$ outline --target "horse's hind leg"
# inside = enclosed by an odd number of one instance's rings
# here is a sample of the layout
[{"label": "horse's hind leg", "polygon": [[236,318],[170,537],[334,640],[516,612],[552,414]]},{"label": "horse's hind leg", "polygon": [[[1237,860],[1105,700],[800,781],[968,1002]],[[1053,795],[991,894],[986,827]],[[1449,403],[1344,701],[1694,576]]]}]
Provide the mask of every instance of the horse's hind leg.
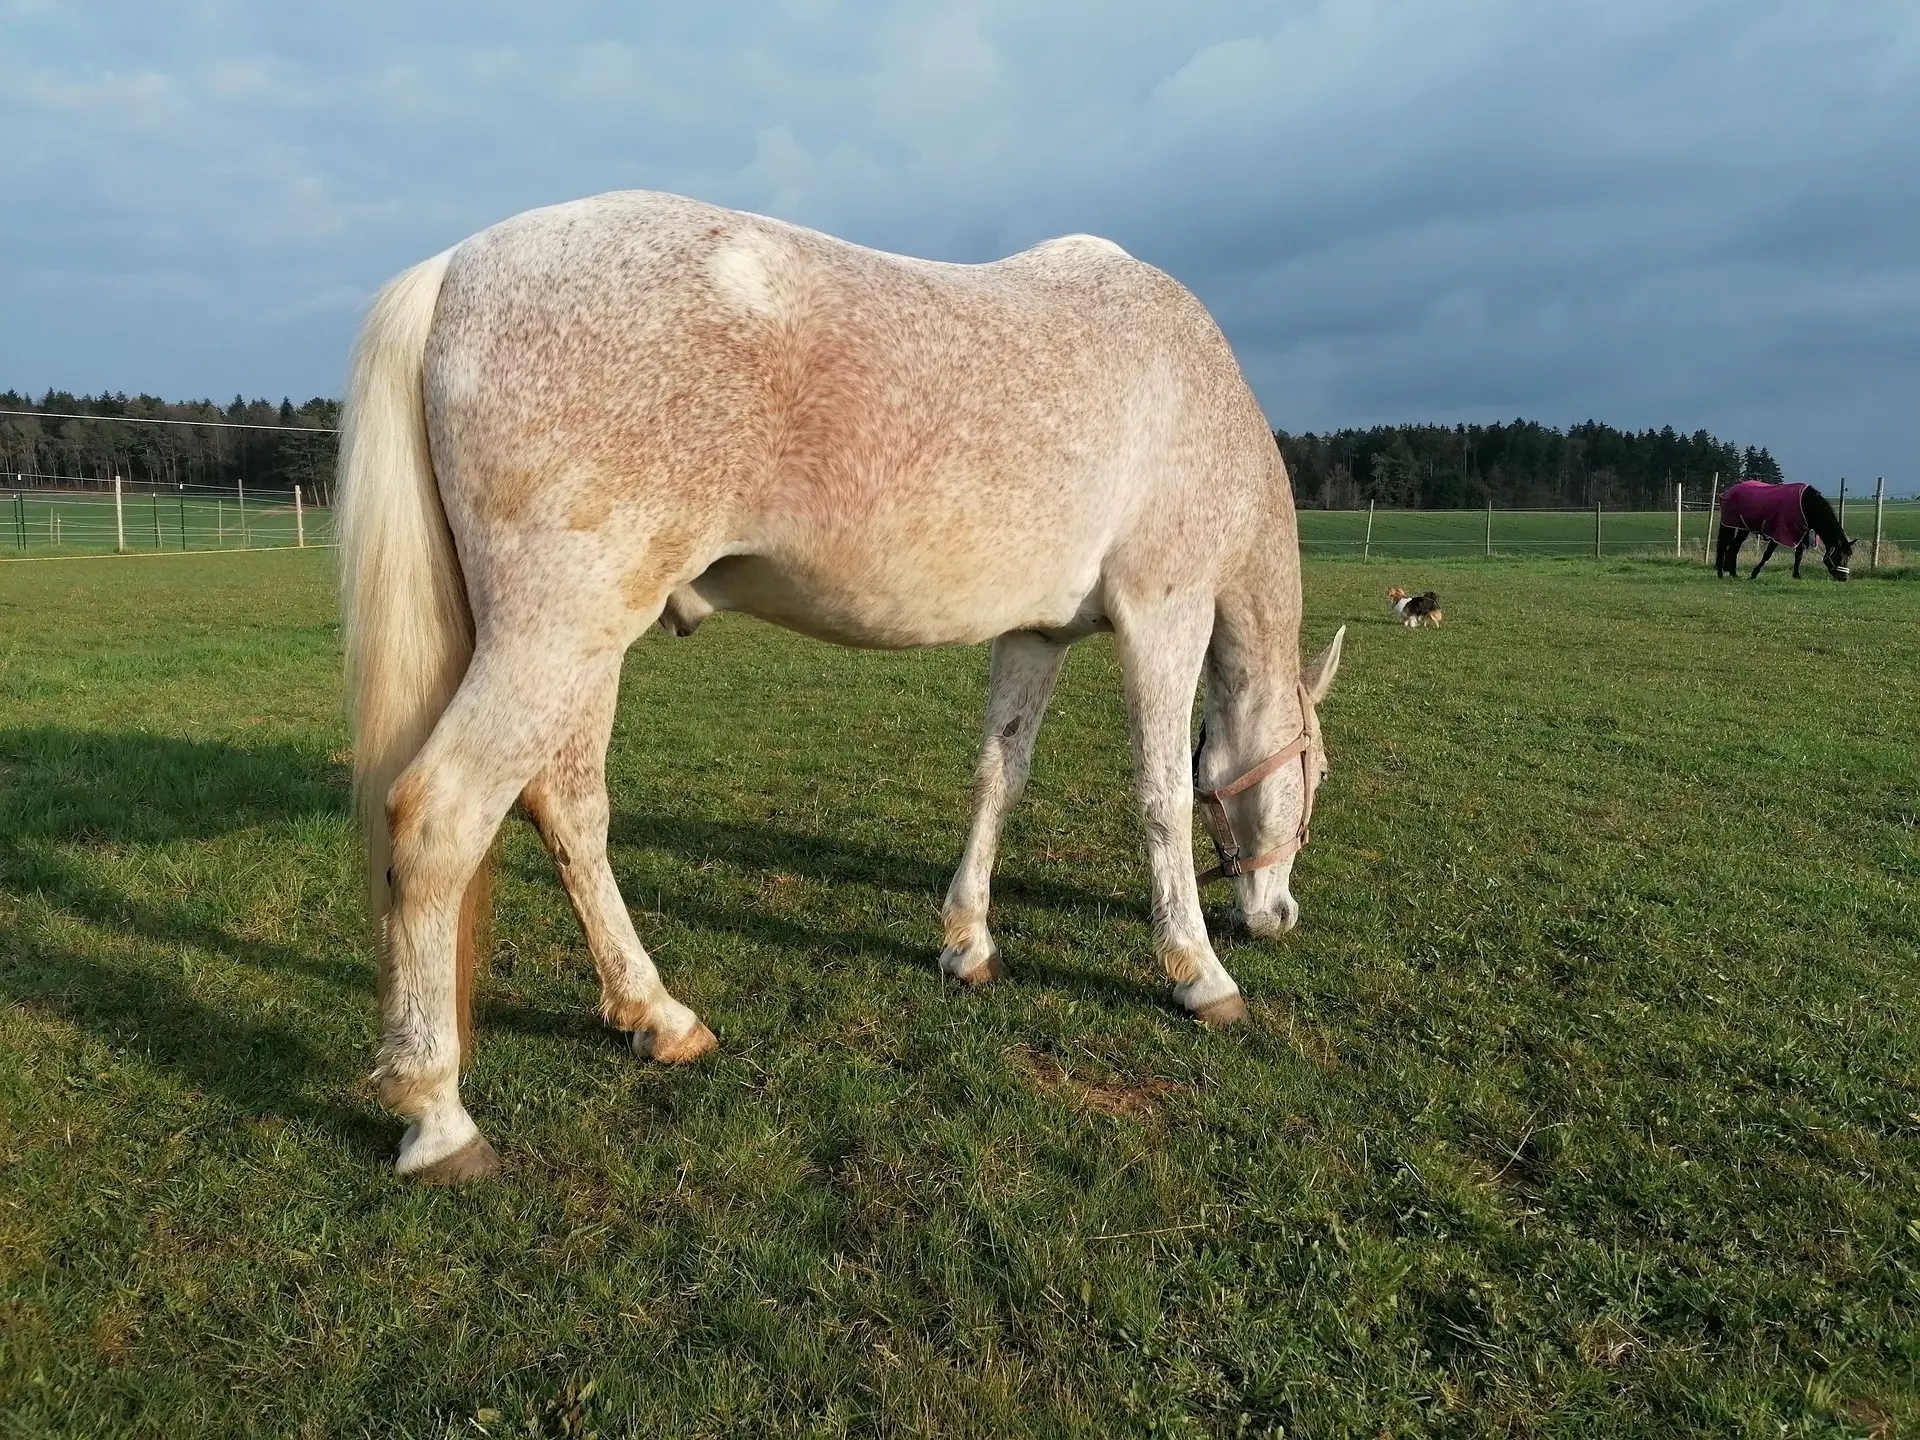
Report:
[{"label": "horse's hind leg", "polygon": [[447,710],[420,751],[391,787],[387,803],[392,845],[392,905],[386,922],[387,980],[383,995],[383,1037],[375,1076],[383,1104],[410,1123],[396,1165],[397,1173],[439,1183],[476,1179],[497,1169],[497,1159],[465,1110],[457,1091],[461,1051],[456,948],[463,898],[514,798],[549,756],[572,698],[569,669],[550,646],[483,641]]},{"label": "horse's hind leg", "polygon": [[1157,603],[1115,606],[1114,625],[1128,707],[1136,776],[1148,847],[1157,948],[1180,1005],[1205,1023],[1224,1024],[1243,1019],[1247,1011],[1237,985],[1213,952],[1202,912],[1193,857],[1192,823],[1191,722],[1194,699],[1213,624],[1213,600],[1176,596]]},{"label": "horse's hind leg", "polygon": [[1039,725],[1068,648],[1028,632],[1000,636],[993,643],[983,744],[976,769],[974,818],[968,842],[943,905],[946,946],[939,960],[942,972],[973,985],[1001,974],[999,955],[987,925],[991,877],[1004,819],[1024,789]]},{"label": "horse's hind leg", "polygon": [[618,655],[596,662],[599,671],[584,687],[572,732],[521,796],[548,849],[585,935],[602,983],[601,1014],[616,1028],[631,1033],[635,1053],[666,1062],[687,1062],[714,1048],[715,1038],[696,1015],[667,992],[631,921],[606,854],[609,808],[605,782],[605,757],[617,702],[620,664]]}]

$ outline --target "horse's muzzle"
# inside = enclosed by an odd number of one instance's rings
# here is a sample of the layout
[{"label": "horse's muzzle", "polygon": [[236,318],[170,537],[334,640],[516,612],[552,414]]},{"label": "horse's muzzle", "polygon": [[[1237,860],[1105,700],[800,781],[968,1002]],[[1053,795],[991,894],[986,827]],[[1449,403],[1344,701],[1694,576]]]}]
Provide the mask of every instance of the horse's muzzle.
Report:
[{"label": "horse's muzzle", "polygon": [[1297,926],[1300,916],[1300,906],[1287,894],[1273,910],[1243,914],[1242,922],[1250,936],[1262,939],[1275,938],[1289,932]]}]

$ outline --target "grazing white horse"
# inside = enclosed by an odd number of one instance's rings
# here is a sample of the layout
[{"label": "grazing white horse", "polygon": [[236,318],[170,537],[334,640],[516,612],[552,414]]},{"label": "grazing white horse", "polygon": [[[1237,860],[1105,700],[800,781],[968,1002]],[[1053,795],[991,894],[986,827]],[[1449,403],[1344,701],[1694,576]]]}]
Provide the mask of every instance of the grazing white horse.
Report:
[{"label": "grazing white horse", "polygon": [[[990,874],[1004,818],[1025,783],[1038,724],[1070,643],[1109,629],[1119,650],[1151,867],[1156,944],[1180,1005],[1211,1024],[1239,1020],[1246,1006],[1207,939],[1192,856],[1193,786],[1201,785],[1246,924],[1260,935],[1288,930],[1299,914],[1288,881],[1324,761],[1314,709],[1335,679],[1342,636],[1302,673],[1297,525],[1282,459],[1226,342],[1197,299],[1170,278],[1100,238],[1069,236],[988,265],[943,264],[880,253],[774,220],[656,193],[630,191],[529,212],[485,231],[394,279],[376,298],[354,354],[340,462],[344,620],[358,801],[375,919],[384,919],[379,1095],[408,1124],[396,1169],[427,1181],[476,1179],[499,1164],[457,1094],[492,839],[517,798],[536,821],[584,930],[603,985],[602,1014],[653,1060],[689,1062],[716,1044],[695,1013],[668,993],[632,925],[607,858],[604,765],[624,651],[655,621],[682,635],[715,610],[735,610],[848,646],[895,648],[994,642],[973,829],[945,902],[944,973],[974,983],[1001,973],[988,919]],[[1192,698],[1205,670],[1203,745],[1188,769]]]}]

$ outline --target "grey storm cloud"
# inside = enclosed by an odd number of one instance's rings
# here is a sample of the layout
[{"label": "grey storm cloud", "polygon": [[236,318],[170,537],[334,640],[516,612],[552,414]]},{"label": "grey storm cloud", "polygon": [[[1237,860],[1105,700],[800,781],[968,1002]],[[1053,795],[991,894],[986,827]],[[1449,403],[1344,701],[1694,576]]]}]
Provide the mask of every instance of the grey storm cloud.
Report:
[{"label": "grey storm cloud", "polygon": [[1,235],[0,384],[185,394],[337,394],[354,320],[374,288],[401,267],[517,210],[616,187],[666,188],[777,215],[881,247],[955,260],[984,260],[1068,230],[1103,233],[1186,281],[1219,317],[1274,424],[1297,431],[1383,421],[1541,419],[1700,428],[1772,448],[1799,478],[1884,475],[1902,492],[1920,484],[1910,432],[1920,383],[1920,6],[1668,0],[1279,3],[846,4],[793,0],[750,6],[427,4],[26,3],[0,3]]}]

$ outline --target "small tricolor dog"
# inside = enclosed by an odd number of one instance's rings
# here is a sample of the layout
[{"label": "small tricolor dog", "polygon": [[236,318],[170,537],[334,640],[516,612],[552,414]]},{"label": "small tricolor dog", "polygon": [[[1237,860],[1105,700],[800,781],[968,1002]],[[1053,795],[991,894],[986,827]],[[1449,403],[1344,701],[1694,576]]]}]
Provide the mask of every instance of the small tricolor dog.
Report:
[{"label": "small tricolor dog", "polygon": [[1417,628],[1423,622],[1437,628],[1442,624],[1443,616],[1436,593],[1431,590],[1418,595],[1410,595],[1405,590],[1398,587],[1390,587],[1387,592],[1391,607],[1408,628]]}]

